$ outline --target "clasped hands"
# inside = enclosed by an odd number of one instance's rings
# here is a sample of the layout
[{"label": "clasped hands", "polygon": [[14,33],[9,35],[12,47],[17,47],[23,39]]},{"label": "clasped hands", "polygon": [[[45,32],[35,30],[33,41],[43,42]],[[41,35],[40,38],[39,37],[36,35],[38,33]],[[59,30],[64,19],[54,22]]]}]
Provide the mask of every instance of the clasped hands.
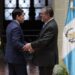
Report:
[{"label": "clasped hands", "polygon": [[27,51],[31,53],[35,52],[34,51],[32,47],[31,48],[31,43],[28,43],[23,46],[23,51]]}]

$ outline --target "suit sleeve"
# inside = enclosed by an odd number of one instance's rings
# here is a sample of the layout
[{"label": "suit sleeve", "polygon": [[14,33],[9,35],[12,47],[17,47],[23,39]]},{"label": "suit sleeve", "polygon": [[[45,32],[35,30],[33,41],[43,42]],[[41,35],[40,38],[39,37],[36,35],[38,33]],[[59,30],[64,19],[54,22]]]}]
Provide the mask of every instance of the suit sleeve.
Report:
[{"label": "suit sleeve", "polygon": [[18,49],[22,49],[23,45],[24,45],[21,41],[21,36],[20,29],[18,27],[12,30],[12,44],[14,47],[14,48]]},{"label": "suit sleeve", "polygon": [[38,49],[45,48],[49,43],[50,45],[50,41],[51,42],[54,35],[55,35],[54,30],[54,29],[49,27],[44,34],[42,38],[35,40],[37,41],[31,42],[31,44],[32,48],[34,49]]}]

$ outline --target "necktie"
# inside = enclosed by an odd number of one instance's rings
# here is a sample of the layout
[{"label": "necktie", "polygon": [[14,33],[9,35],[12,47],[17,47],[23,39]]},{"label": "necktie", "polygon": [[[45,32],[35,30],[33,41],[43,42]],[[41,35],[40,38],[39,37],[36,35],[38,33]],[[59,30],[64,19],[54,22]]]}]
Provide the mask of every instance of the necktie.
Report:
[{"label": "necktie", "polygon": [[42,28],[43,29],[46,25],[45,23]]}]

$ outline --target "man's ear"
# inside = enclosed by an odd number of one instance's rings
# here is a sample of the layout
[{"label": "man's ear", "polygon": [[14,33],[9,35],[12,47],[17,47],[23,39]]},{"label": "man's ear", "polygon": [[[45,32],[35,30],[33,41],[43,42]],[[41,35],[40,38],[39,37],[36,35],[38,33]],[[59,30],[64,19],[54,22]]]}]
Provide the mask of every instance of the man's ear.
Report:
[{"label": "man's ear", "polygon": [[16,19],[20,16],[16,15]]}]

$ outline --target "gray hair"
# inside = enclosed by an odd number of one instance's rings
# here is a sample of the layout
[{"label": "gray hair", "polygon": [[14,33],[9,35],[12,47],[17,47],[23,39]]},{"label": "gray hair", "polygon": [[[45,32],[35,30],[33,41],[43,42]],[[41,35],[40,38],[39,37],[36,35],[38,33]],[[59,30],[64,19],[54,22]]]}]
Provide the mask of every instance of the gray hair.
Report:
[{"label": "gray hair", "polygon": [[54,15],[54,12],[52,7],[45,7],[43,8],[47,14],[51,17],[55,16]]}]

